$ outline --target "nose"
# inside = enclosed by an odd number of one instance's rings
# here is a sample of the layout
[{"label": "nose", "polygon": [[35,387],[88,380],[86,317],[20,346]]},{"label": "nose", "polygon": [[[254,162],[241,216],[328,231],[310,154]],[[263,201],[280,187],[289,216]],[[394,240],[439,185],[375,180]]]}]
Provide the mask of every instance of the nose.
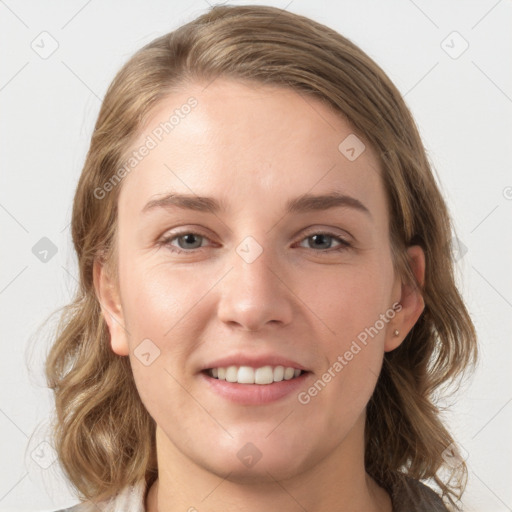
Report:
[{"label": "nose", "polygon": [[232,259],[232,269],[221,282],[221,297],[218,308],[218,315],[221,321],[232,326],[237,326],[243,330],[256,331],[263,329],[267,325],[285,326],[291,322],[293,307],[293,295],[290,284],[278,269],[274,258],[270,257],[269,250],[264,250],[254,261],[248,262],[235,253]]}]

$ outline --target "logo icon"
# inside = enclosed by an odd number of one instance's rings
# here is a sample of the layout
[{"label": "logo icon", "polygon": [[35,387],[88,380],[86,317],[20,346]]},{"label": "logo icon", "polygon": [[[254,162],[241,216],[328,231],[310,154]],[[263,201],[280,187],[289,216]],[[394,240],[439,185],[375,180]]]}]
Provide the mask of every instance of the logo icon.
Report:
[{"label": "logo icon", "polygon": [[45,60],[49,58],[58,48],[59,44],[55,38],[50,34],[46,31],[42,31],[31,43],[31,47],[35,53],[37,53],[41,58]]},{"label": "logo icon", "polygon": [[150,366],[160,355],[161,351],[157,345],[149,339],[144,339],[137,347],[134,351],[134,354],[141,363],[146,366]]},{"label": "logo icon", "polygon": [[468,49],[469,45],[468,41],[457,31],[452,31],[441,43],[441,47],[453,60],[457,59]]},{"label": "logo icon", "polygon": [[51,240],[46,237],[42,237],[32,248],[32,252],[41,262],[46,263],[52,259],[58,251],[57,247]]},{"label": "logo icon", "polygon": [[261,459],[262,455],[261,451],[252,443],[248,442],[237,452],[237,456],[239,459],[246,467],[251,468]]},{"label": "logo icon", "polygon": [[338,149],[349,161],[354,161],[364,152],[366,147],[364,143],[354,134],[350,134],[339,144]]}]

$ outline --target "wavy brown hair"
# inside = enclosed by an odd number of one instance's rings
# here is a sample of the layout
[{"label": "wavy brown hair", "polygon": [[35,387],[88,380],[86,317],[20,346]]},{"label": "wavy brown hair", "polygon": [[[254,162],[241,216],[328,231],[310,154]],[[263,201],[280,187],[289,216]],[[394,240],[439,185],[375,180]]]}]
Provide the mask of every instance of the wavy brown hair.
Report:
[{"label": "wavy brown hair", "polygon": [[367,473],[388,490],[406,475],[416,479],[433,479],[448,504],[461,497],[468,473],[465,464],[450,469],[443,460],[443,451],[454,442],[440,417],[440,410],[435,404],[435,395],[461,378],[477,359],[475,329],[455,283],[451,246],[452,228],[446,205],[439,190],[414,121],[400,93],[380,67],[356,45],[333,30],[310,19],[274,7],[251,5],[247,6],[217,6],[174,31],[157,38],[135,53],[116,75],[105,95],[76,191],[72,214],[72,236],[79,263],[79,287],[73,302],[64,308],[55,340],[48,354],[45,368],[48,385],[55,393],[56,413],[52,434],[62,467],[83,501],[103,499],[144,478],[149,488],[157,477],[155,423],[140,400],[128,358],[115,355],[110,348],[110,336],[94,289],[93,268],[95,261],[107,264],[116,275],[115,239],[118,196],[122,182],[100,200],[94,192],[108,183],[124,163],[128,151],[156,103],[164,97],[193,83],[209,84],[218,77],[291,88],[303,96],[319,99],[346,119],[357,135],[373,148],[377,154],[390,210],[389,231],[395,269],[405,281],[418,286],[409,266],[406,248],[418,243],[426,253],[426,275],[421,290],[426,307],[411,332],[396,350],[385,354],[381,374],[367,408],[365,462]]}]

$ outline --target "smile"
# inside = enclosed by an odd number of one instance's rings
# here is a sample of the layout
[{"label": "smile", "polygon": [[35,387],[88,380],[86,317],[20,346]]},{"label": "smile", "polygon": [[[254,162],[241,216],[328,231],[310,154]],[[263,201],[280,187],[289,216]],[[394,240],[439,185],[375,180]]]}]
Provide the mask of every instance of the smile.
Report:
[{"label": "smile", "polygon": [[258,368],[254,368],[250,366],[234,366],[211,368],[206,371],[209,376],[219,380],[224,380],[231,383],[248,384],[266,385],[285,380],[291,380],[298,377],[304,372],[299,369],[291,367],[285,367],[280,365],[276,366],[267,365]]}]

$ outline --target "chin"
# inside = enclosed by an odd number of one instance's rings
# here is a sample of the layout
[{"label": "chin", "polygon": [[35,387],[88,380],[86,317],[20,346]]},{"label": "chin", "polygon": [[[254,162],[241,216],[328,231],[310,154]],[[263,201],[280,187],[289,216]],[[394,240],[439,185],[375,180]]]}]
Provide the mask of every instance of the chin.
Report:
[{"label": "chin", "polygon": [[264,462],[262,459],[252,467],[245,467],[241,464],[232,464],[227,467],[216,467],[213,471],[218,476],[231,482],[244,485],[265,484],[286,480],[294,477],[301,473],[306,468],[301,468],[296,466],[290,467],[290,458],[278,461],[270,461]]},{"label": "chin", "polygon": [[284,480],[294,477],[308,469],[315,462],[312,457],[307,457],[306,448],[303,443],[292,447],[286,447],[281,443],[269,442],[263,438],[260,442],[235,443],[236,447],[218,447],[210,453],[218,456],[214,458],[204,458],[204,454],[197,462],[208,470],[221,478],[235,483],[246,484],[268,483],[277,480]]}]

